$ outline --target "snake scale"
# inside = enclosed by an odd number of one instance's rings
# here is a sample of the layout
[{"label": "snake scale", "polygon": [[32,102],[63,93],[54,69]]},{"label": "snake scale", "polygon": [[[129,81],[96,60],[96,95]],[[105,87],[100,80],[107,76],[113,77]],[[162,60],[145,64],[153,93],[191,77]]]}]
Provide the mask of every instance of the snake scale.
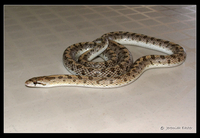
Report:
[{"label": "snake scale", "polygon": [[[186,53],[183,47],[178,44],[165,40],[159,39],[142,34],[133,33],[129,32],[118,31],[104,34],[99,38],[91,42],[83,42],[74,44],[70,46],[64,51],[63,58],[63,63],[67,70],[74,75],[65,74],[59,75],[41,76],[32,78],[26,81],[25,84],[28,87],[43,87],[66,86],[79,86],[99,88],[113,88],[117,87],[124,86],[131,83],[137,79],[144,71],[151,68],[164,67],[171,67],[176,66],[181,64],[185,61],[186,57]],[[148,55],[138,58],[134,63],[131,54],[127,48],[122,44],[135,45],[155,50],[166,53],[168,55]],[[104,59],[104,62],[92,62],[93,59],[99,56]]]}]

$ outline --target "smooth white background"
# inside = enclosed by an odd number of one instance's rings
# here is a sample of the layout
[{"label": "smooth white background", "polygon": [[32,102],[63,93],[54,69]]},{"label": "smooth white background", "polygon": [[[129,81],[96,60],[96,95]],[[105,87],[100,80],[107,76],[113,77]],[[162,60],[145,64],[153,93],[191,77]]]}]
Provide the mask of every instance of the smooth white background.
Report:
[{"label": "smooth white background", "polygon": [[[168,133],[177,132],[186,133],[196,132],[196,59],[196,5],[179,5],[175,6],[171,5],[147,5],[143,6],[137,5],[108,6],[104,5],[98,6],[89,6],[85,5],[81,6],[14,6],[8,5],[4,7],[4,119],[4,132],[8,133],[29,132],[65,132],[137,132],[141,133],[148,132]],[[64,50],[69,46],[75,43],[82,42],[91,41],[110,31],[126,31],[140,33],[175,42],[181,45],[186,49],[187,57],[185,63],[178,67],[153,69],[146,71],[138,80],[127,86],[114,89],[101,89],[74,87],[36,88],[28,88],[24,86],[24,82],[28,79],[36,76],[58,74],[70,74],[64,67],[62,63],[62,55]],[[134,60],[144,55],[155,54],[161,54],[163,53],[132,46],[127,46],[133,55]]]}]

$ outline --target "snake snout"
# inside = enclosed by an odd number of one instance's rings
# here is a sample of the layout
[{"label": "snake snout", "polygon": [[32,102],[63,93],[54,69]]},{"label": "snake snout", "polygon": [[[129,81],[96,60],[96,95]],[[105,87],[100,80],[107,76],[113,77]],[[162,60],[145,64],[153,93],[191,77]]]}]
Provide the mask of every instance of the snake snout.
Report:
[{"label": "snake snout", "polygon": [[31,81],[30,79],[25,82],[25,86],[30,87],[34,87],[35,86],[33,82],[34,81]]}]

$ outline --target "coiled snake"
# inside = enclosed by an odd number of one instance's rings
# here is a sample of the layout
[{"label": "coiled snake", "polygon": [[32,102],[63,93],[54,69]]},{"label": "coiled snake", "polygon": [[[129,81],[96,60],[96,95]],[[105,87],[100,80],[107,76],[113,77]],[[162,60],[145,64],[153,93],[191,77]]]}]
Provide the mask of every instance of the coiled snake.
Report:
[{"label": "coiled snake", "polygon": [[[113,88],[123,86],[131,83],[137,79],[144,71],[151,68],[164,67],[169,67],[176,66],[181,64],[185,61],[186,57],[186,53],[183,47],[175,43],[141,34],[120,31],[114,32],[107,33],[92,42],[87,42],[77,43],[70,46],[64,51],[63,58],[63,63],[67,70],[75,75],[63,74],[65,75],[55,75],[35,77],[30,79],[25,82],[25,85],[29,87],[43,87],[66,86],[80,86],[100,88]],[[139,58],[133,63],[132,56],[128,49],[121,44],[135,45],[164,52],[169,55],[151,55],[143,56]],[[99,56],[105,60],[104,62],[92,62],[92,60]]]}]

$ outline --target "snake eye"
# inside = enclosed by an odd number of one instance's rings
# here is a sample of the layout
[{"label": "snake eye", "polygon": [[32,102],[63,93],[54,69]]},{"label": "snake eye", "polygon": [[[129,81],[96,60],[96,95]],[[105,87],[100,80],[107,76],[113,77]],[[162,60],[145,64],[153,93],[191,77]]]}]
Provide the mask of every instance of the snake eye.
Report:
[{"label": "snake eye", "polygon": [[37,81],[34,81],[33,84],[36,85],[37,83]]},{"label": "snake eye", "polygon": [[33,82],[33,83],[36,87],[36,83],[38,87],[41,86],[45,86],[46,84],[36,81]]}]

